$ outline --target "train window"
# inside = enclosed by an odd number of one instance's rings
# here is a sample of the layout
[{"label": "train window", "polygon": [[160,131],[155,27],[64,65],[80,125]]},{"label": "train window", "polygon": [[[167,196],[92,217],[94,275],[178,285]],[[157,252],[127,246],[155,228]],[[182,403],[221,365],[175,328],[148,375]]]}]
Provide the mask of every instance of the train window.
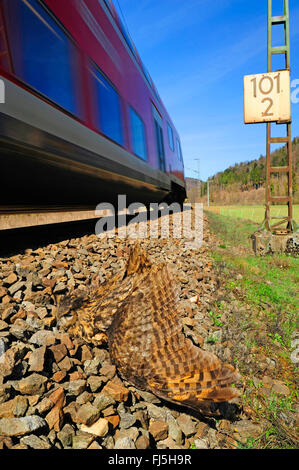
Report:
[{"label": "train window", "polygon": [[154,94],[158,102],[161,104],[161,100],[157,90],[154,84],[153,85]]},{"label": "train window", "polygon": [[93,68],[92,73],[95,83],[97,97],[96,102],[98,105],[97,127],[108,137],[123,146],[123,128],[120,97],[114,88],[102,74],[97,69]]},{"label": "train window", "polygon": [[145,128],[144,124],[142,120],[139,116],[134,110],[134,109],[130,107],[130,119],[132,138],[133,150],[135,154],[144,160],[147,160],[146,143]]},{"label": "train window", "polygon": [[124,25],[120,19],[121,31],[125,39],[128,46],[135,57],[136,57],[136,54],[134,46],[127,29]]},{"label": "train window", "polygon": [[74,70],[76,66],[77,55],[75,47],[59,26],[36,0],[4,0],[3,4],[7,22],[9,39],[11,49],[13,64],[16,75],[30,86],[67,110],[74,114],[80,115],[76,101],[76,87]]},{"label": "train window", "polygon": [[177,146],[177,151],[178,157],[180,161],[183,161],[181,147],[179,140],[178,139],[176,140]]},{"label": "train window", "polygon": [[122,12],[119,5],[118,5],[116,9],[113,4],[112,0],[104,0],[105,3],[113,17],[116,17],[121,32],[129,48],[136,58],[137,58],[137,56],[136,51],[130,36],[127,28],[121,20]]},{"label": "train window", "polygon": [[169,146],[172,151],[174,151],[174,144],[173,131],[169,123],[167,123],[168,134],[168,138]]},{"label": "train window", "polygon": [[162,118],[160,114],[157,110],[154,104],[152,108],[153,110],[154,123],[156,142],[157,153],[158,159],[159,169],[163,171],[167,170],[166,169],[165,155],[164,144],[163,130],[162,125],[163,125]]},{"label": "train window", "polygon": [[104,0],[105,3],[112,15],[113,15],[114,11],[113,10],[113,5],[111,0]]},{"label": "train window", "polygon": [[147,81],[151,88],[152,88],[152,83],[151,78],[148,71],[147,70],[143,63],[142,64],[142,69],[145,77]]}]

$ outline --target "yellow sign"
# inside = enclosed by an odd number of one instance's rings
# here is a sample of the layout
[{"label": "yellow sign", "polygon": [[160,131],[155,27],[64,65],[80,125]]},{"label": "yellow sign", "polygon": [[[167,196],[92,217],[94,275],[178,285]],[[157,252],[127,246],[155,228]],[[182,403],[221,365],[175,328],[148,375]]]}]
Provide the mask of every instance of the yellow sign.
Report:
[{"label": "yellow sign", "polygon": [[290,71],[288,70],[245,76],[244,79],[244,120],[245,124],[271,122],[291,122]]}]

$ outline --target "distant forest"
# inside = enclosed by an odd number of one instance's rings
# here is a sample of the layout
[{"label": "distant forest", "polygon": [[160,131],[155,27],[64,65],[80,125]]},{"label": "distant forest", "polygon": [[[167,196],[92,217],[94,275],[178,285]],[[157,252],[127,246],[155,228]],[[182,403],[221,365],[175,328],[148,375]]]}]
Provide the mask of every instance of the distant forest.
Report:
[{"label": "distant forest", "polygon": [[[265,200],[266,159],[266,157],[261,155],[259,159],[243,162],[230,167],[225,170],[214,175],[210,180],[210,202],[215,205],[246,204],[263,204]],[[207,198],[207,182],[201,182],[198,185],[198,180],[193,178],[186,178],[187,188],[187,193],[189,200],[193,202],[199,200],[199,192],[201,202],[206,202]],[[299,203],[298,187],[299,179],[299,138],[295,137],[292,142],[293,160],[293,189],[294,203]],[[273,173],[270,182],[271,188],[272,195],[285,195],[287,190],[287,178],[286,174],[280,173]],[[271,166],[286,166],[286,145],[274,151],[271,155]]]}]

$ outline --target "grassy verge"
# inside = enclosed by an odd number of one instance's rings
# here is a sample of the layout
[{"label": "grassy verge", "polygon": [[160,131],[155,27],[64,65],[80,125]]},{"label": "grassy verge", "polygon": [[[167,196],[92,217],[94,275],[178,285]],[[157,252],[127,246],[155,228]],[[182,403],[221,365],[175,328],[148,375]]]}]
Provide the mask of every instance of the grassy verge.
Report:
[{"label": "grassy verge", "polygon": [[[233,206],[210,206],[209,211],[220,215],[227,216],[237,219],[250,220],[257,223],[261,224],[263,222],[265,213],[265,206]],[[287,205],[277,205],[271,207],[271,216],[280,217],[288,215],[288,209]],[[293,214],[294,218],[298,223],[299,219],[299,205],[293,205]]]},{"label": "grassy verge", "polygon": [[[228,319],[227,327],[227,338],[232,338],[234,361],[246,378],[246,385],[243,397],[245,407],[249,407],[258,419],[266,419],[268,423],[267,430],[257,439],[250,441],[247,447],[295,447],[297,438],[294,434],[292,421],[298,397],[296,386],[296,378],[298,370],[292,359],[292,346],[298,327],[298,319],[299,303],[298,298],[299,260],[286,255],[271,255],[263,257],[257,257],[252,253],[250,236],[258,226],[253,222],[206,211],[208,217],[210,230],[216,234],[219,242],[212,252],[215,264],[224,282],[226,295],[215,307],[215,315],[225,312]],[[281,386],[287,385],[289,393],[285,394],[275,393],[268,384],[279,382]]]}]

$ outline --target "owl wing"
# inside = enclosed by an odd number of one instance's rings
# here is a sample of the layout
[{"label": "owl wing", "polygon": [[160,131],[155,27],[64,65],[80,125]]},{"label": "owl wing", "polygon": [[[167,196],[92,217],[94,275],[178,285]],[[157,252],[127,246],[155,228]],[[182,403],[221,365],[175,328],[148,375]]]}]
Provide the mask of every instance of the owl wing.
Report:
[{"label": "owl wing", "polygon": [[183,335],[178,310],[178,287],[168,266],[164,264],[154,267],[141,278],[138,278],[138,284],[116,315],[108,332],[109,347],[112,360],[117,366],[122,376],[141,388],[146,388],[164,399],[197,409],[203,401],[227,401],[237,395],[237,391],[229,386],[238,378],[236,372],[232,366],[224,364],[213,354],[196,347]]},{"label": "owl wing", "polygon": [[[121,270],[117,274],[113,275],[104,282],[95,288],[89,287],[83,291],[79,288],[59,299],[57,311],[58,326],[69,331],[69,333],[81,337],[89,342],[93,342],[94,337],[101,332],[105,332],[110,326],[117,311],[132,291],[133,284],[137,285],[142,273],[151,267],[151,263],[146,254],[141,248],[137,243],[130,251],[125,270]],[[62,318],[68,316],[68,319]]]}]

